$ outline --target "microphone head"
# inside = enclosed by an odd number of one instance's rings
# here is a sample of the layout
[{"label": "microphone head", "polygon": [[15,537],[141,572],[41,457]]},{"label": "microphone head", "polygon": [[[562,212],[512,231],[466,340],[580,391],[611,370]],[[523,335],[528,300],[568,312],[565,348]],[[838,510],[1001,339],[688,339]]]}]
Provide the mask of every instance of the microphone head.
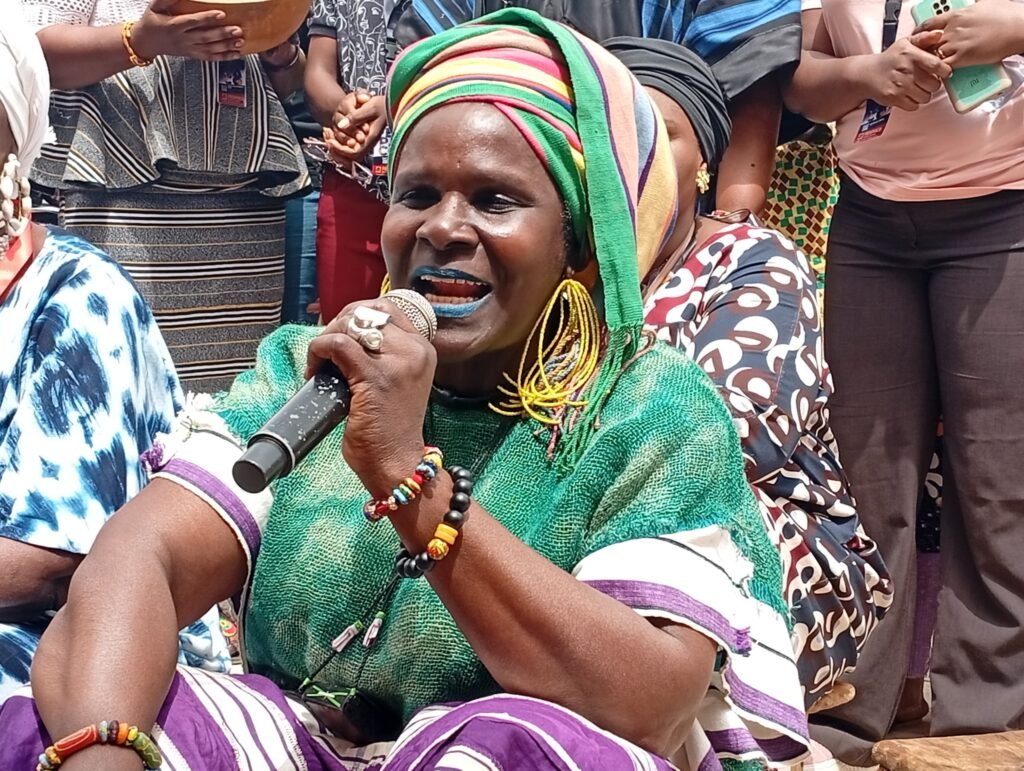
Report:
[{"label": "microphone head", "polygon": [[437,330],[437,320],[435,312],[429,302],[421,294],[409,289],[397,289],[388,292],[382,296],[382,299],[388,300],[406,316],[420,334],[430,341],[434,338]]}]

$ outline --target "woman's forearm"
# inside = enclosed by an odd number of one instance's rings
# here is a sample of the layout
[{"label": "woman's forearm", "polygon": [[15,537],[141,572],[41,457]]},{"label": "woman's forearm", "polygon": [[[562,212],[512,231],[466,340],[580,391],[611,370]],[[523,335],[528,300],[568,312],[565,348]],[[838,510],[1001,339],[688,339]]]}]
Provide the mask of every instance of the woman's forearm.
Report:
[{"label": "woman's forearm", "polygon": [[[58,738],[106,718],[128,721],[147,731],[152,727],[173,678],[177,660],[178,630],[201,616],[213,603],[238,592],[245,578],[245,559],[231,531],[205,503],[179,485],[157,478],[108,522],[72,580],[67,603],[44,634],[32,665],[32,686],[38,709],[51,737]],[[129,763],[132,753],[101,748],[71,758],[63,768],[107,768],[106,757],[117,758],[116,763]]]},{"label": "woman's forearm", "polygon": [[817,123],[827,123],[835,121],[859,107],[870,97],[864,78],[865,70],[871,55],[860,55],[840,58],[812,50],[804,50],[801,61],[790,82],[783,92],[786,106],[791,110]]},{"label": "woman's forearm", "polygon": [[[715,655],[715,644],[686,628],[660,629],[628,607],[575,579],[519,540],[475,503],[452,553],[428,574],[429,581],[490,673],[504,690],[553,701],[584,716],[602,727],[661,755],[672,751],[683,741],[708,687]],[[395,526],[410,553],[420,553],[444,514],[452,483],[442,474],[430,498],[421,498],[394,517]]]},{"label": "woman's forearm", "polygon": [[315,34],[310,39],[304,82],[308,106],[315,119],[323,126],[328,127],[333,125],[333,117],[346,92],[338,81],[337,44],[333,38]]},{"label": "woman's forearm", "polygon": [[731,139],[720,165],[716,193],[716,208],[726,211],[746,209],[759,217],[764,207],[775,163],[776,147],[782,108],[782,101],[776,77],[770,74],[730,101],[729,110],[733,128]]},{"label": "woman's forearm", "polygon": [[[41,29],[37,34],[49,68],[52,87],[58,89],[75,89],[87,87],[132,67],[122,39],[122,29],[119,25],[95,27],[71,25],[55,25]],[[136,45],[136,50],[141,57],[142,53]]]},{"label": "woman's forearm", "polygon": [[[127,721],[145,731],[150,731],[170,686],[177,661],[177,619],[166,576],[157,560],[122,553],[116,557],[110,553],[85,561],[72,582],[68,603],[45,632],[33,663],[31,680],[37,707],[50,735],[56,739],[104,719]],[[61,766],[67,770],[111,767],[109,763],[123,763],[125,768],[138,767],[138,761],[123,749],[106,747],[78,754]]]}]

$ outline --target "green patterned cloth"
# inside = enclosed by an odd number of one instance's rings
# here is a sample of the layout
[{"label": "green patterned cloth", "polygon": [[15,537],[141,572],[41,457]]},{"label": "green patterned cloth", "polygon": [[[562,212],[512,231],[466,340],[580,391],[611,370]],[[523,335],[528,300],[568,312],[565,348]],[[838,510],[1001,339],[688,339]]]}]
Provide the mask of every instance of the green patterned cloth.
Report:
[{"label": "green patterned cloth", "polygon": [[[447,462],[469,466],[491,449],[504,419],[516,421],[479,472],[474,498],[515,535],[560,567],[570,571],[583,557],[614,543],[720,525],[755,568],[746,591],[786,617],[778,556],[768,540],[744,475],[740,447],[727,411],[710,380],[684,355],[659,343],[624,372],[603,409],[601,421],[574,468],[563,476],[547,457],[547,433],[538,434],[535,422],[499,417],[485,407],[457,409],[432,403],[424,437],[444,450]],[[387,521],[370,526],[360,512],[368,494],[340,456],[343,426],[322,442],[292,474],[276,483],[274,502],[257,560],[243,632],[249,667],[286,688],[295,688],[330,653],[329,642],[347,626],[376,612],[371,602],[391,573],[400,541]],[[435,703],[469,699],[499,691],[427,581],[403,581],[388,610],[388,620],[358,685],[407,717],[418,708]],[[257,368],[240,376],[231,391],[218,397],[217,411],[243,441],[256,431],[302,384],[308,344],[318,330],[290,325],[269,336],[260,347]],[[326,669],[317,682],[338,690],[355,685],[364,649],[354,643]]]},{"label": "green patterned cloth", "polygon": [[825,280],[825,259],[832,212],[839,195],[839,178],[836,168],[834,152],[829,142],[821,143],[795,140],[777,148],[775,168],[769,189],[763,218],[766,225],[784,234],[808,257],[817,277],[819,304],[822,304]]}]

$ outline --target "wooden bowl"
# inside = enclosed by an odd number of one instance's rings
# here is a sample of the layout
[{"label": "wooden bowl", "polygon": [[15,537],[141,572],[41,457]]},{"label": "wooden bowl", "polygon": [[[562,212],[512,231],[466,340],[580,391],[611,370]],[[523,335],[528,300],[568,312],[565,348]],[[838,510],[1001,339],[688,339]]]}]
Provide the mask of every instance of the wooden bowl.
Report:
[{"label": "wooden bowl", "polygon": [[245,44],[241,50],[242,54],[261,53],[283,43],[300,28],[310,9],[310,0],[176,0],[171,9],[172,14],[181,15],[213,10],[223,10],[227,16],[225,24],[241,27]]}]

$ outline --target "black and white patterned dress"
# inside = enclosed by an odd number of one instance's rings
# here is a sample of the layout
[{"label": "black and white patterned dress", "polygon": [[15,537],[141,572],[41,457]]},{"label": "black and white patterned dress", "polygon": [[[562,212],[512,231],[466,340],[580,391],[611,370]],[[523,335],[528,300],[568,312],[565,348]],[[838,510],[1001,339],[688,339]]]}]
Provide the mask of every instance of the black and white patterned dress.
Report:
[{"label": "black and white patterned dress", "polygon": [[[362,89],[375,96],[386,92],[387,74],[399,48],[397,29],[404,11],[409,7],[411,0],[313,0],[309,26],[310,36],[330,37],[336,41],[340,83],[347,92]],[[368,165],[381,171],[385,169],[391,134],[390,127],[385,127],[376,145],[369,153]],[[381,201],[387,202],[389,197],[386,173],[376,173],[371,180],[359,181]]]},{"label": "black and white patterned dress", "polygon": [[812,704],[856,664],[860,648],[892,602],[892,585],[878,548],[863,531],[829,422],[828,400],[833,390],[831,374],[823,355],[815,276],[806,257],[778,232],[748,223],[727,226],[693,252],[646,304],[646,323],[664,340],[688,352],[716,384],[734,417],[746,460],[746,471],[770,534],[782,557],[785,594],[792,612],[794,646],[807,705]]}]

